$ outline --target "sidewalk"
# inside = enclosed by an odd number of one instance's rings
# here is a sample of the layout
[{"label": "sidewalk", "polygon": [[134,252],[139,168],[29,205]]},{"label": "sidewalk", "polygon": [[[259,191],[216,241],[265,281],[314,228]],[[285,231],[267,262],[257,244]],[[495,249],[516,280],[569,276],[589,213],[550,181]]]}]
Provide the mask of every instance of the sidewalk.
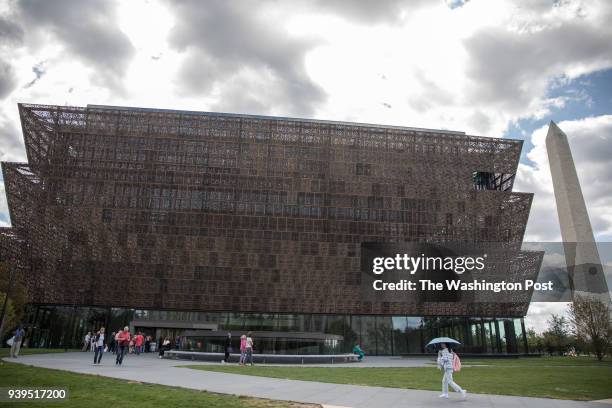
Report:
[{"label": "sidewalk", "polygon": [[[331,364],[327,363],[305,364],[282,364],[276,363],[258,364],[258,366],[302,367],[328,367],[367,368],[375,367],[380,368],[393,367],[397,368],[412,367],[435,367],[436,361],[434,358],[421,357],[415,358],[403,358],[399,356],[369,356],[361,362],[341,363],[335,363]],[[218,361],[194,361],[197,363],[214,365],[218,365],[223,358],[223,354],[219,353]],[[182,363],[192,365],[192,360],[174,359],[178,364]],[[231,361],[237,362],[240,355],[232,355]],[[462,367],[469,367],[470,365],[464,365]]]},{"label": "sidewalk", "polygon": [[[457,394],[452,393],[449,400],[438,399],[439,392],[337,384],[269,378],[193,370],[179,367],[183,365],[203,364],[198,362],[158,359],[155,353],[138,356],[128,355],[124,360],[123,366],[117,367],[111,354],[104,354],[101,367],[92,365],[93,355],[87,352],[82,353],[76,352],[22,356],[17,359],[4,358],[7,361],[53,369],[62,370],[86,374],[92,374],[121,379],[188,388],[213,392],[326,405],[356,408],[437,407],[459,406],[463,408],[474,407],[516,408],[524,407],[563,408],[576,408],[580,407],[603,408],[608,405],[595,402],[585,402],[478,394],[469,394],[467,400],[462,401]],[[383,360],[374,363],[379,367]]]}]

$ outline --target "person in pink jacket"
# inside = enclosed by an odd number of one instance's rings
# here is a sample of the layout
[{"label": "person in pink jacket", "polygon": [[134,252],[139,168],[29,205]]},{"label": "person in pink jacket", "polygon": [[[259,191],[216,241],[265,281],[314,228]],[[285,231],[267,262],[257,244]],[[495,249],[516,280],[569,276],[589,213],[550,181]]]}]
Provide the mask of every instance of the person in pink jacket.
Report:
[{"label": "person in pink jacket", "polygon": [[240,357],[239,364],[244,367],[246,357],[247,339],[246,335],[243,334],[240,339]]},{"label": "person in pink jacket", "polygon": [[441,349],[438,354],[438,360],[437,365],[444,373],[442,384],[442,394],[438,397],[443,398],[448,398],[448,391],[449,385],[456,392],[460,393],[465,400],[467,392],[454,382],[453,377],[453,371],[458,371],[460,368],[460,362],[457,355],[453,351],[448,348],[447,344],[441,343]]}]

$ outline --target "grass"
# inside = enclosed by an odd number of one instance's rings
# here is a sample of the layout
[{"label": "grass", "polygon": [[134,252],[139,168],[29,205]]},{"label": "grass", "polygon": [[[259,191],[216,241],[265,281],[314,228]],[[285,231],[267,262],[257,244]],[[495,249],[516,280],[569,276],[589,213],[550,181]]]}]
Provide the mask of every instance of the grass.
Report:
[{"label": "grass", "polygon": [[575,357],[554,356],[552,357],[540,357],[520,358],[494,359],[466,358],[462,359],[462,365],[487,365],[509,367],[517,366],[518,367],[556,367],[560,366],[565,367],[571,366],[590,367],[612,367],[612,359],[608,358],[600,362],[596,358],[583,356]]},{"label": "grass", "polygon": [[[455,381],[472,393],[479,393],[576,400],[592,400],[612,398],[612,363],[608,361],[600,363],[593,359],[579,358],[566,361],[561,357],[557,358],[534,359],[490,360],[479,359],[463,360],[462,364],[490,364],[482,367],[467,367],[454,375]],[[291,367],[256,366],[250,367],[199,365],[187,367],[195,369],[278,378],[346,384],[430,390],[440,391],[442,374],[435,367],[419,368],[344,368]]]},{"label": "grass", "polygon": [[[31,403],[35,406],[56,406],[64,408],[75,408],[86,407],[90,408],[127,407],[131,408],[168,407],[244,408],[290,408],[317,407],[312,405],[234,396],[180,388],[107,378],[99,376],[71,373],[63,371],[39,368],[8,362],[0,361],[0,387],[24,387],[28,388],[39,387],[67,388],[69,392],[69,400],[62,402],[49,402]],[[63,349],[22,349],[20,355],[54,352],[63,352]],[[29,405],[22,402],[7,403],[3,402],[2,407],[23,407]],[[9,349],[0,349],[0,357],[6,357]]]},{"label": "grass", "polygon": [[[66,351],[65,349],[61,348],[62,349],[56,348],[58,349],[42,348],[41,349],[35,348],[21,348],[19,355],[45,354],[54,353],[62,353]],[[10,349],[8,348],[0,348],[0,358],[8,357]],[[67,351],[71,352],[80,351],[76,349],[68,349]]]}]

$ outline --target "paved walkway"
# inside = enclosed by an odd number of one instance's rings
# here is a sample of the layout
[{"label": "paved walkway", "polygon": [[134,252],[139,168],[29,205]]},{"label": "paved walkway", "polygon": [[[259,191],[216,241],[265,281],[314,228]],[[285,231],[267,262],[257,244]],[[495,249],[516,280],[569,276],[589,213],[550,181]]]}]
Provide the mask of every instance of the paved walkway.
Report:
[{"label": "paved walkway", "polygon": [[[279,379],[212,372],[180,368],[181,365],[203,364],[204,363],[159,359],[155,355],[127,356],[122,367],[115,367],[111,354],[105,354],[101,366],[92,366],[93,354],[89,352],[84,353],[76,352],[24,356],[14,359],[5,360],[34,366],[143,382],[160,384],[222,393],[256,397],[353,408],[446,407],[485,407],[508,408],[531,407],[556,408],[576,408],[581,407],[602,408],[607,405],[593,402],[589,403],[548,399],[477,394],[469,394],[468,399],[463,402],[454,392],[449,400],[438,399],[439,392],[337,384]],[[382,358],[378,363],[383,364]]]},{"label": "paved walkway", "polygon": [[[393,367],[397,368],[408,367],[435,367],[436,359],[424,357],[410,358],[404,358],[397,356],[371,356],[360,362],[342,363],[292,364],[278,364],[280,363],[256,364],[260,366],[302,367],[342,367],[357,368],[376,367],[380,368]],[[199,361],[195,360],[195,362],[207,365],[218,365],[223,358],[223,354],[219,353],[219,358],[217,362],[205,361]],[[177,364],[181,363],[191,365],[191,360],[176,359]],[[232,354],[231,361],[237,362],[240,356]],[[467,367],[472,366],[464,364],[463,367]]]}]

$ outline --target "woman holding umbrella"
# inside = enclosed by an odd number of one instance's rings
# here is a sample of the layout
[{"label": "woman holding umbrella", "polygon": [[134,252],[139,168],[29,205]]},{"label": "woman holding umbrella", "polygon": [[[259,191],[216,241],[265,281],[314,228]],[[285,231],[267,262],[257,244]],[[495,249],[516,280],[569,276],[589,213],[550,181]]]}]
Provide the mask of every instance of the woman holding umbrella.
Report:
[{"label": "woman holding umbrella", "polygon": [[453,381],[453,372],[455,369],[455,359],[459,360],[454,352],[449,351],[448,344],[461,344],[452,338],[435,338],[427,344],[430,345],[439,344],[441,348],[438,354],[438,360],[437,362],[438,366],[444,373],[442,381],[442,393],[439,398],[448,398],[448,389],[449,385],[456,392],[460,393],[465,400],[467,393],[466,391]]}]

